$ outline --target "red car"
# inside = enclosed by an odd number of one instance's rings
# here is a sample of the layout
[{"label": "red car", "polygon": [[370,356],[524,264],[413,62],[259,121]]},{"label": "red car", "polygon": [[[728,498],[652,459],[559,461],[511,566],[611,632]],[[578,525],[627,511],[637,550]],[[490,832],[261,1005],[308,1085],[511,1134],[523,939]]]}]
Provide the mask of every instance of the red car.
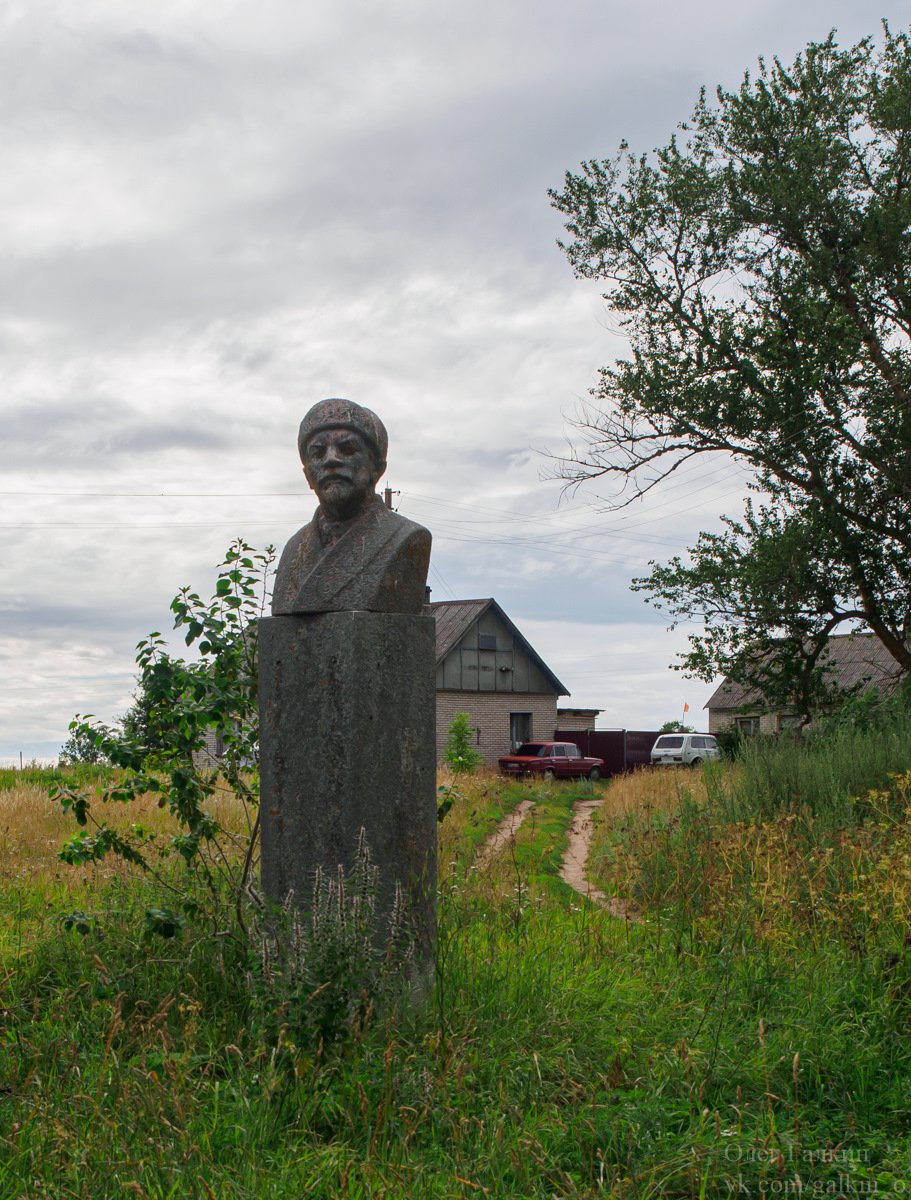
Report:
[{"label": "red car", "polygon": [[521,745],[512,755],[500,758],[498,762],[501,774],[515,776],[527,774],[540,775],[547,779],[558,777],[587,777],[592,780],[598,780],[603,773],[604,759],[583,756],[575,743],[532,742]]}]

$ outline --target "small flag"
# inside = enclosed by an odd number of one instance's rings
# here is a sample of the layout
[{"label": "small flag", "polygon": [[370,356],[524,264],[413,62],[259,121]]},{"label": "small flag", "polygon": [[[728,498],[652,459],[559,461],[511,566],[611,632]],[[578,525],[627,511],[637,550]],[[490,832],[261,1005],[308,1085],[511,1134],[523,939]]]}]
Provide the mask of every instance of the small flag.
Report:
[{"label": "small flag", "polygon": [[689,711],[689,707],[688,703],[685,703],[683,709],[684,713],[688,712]]}]

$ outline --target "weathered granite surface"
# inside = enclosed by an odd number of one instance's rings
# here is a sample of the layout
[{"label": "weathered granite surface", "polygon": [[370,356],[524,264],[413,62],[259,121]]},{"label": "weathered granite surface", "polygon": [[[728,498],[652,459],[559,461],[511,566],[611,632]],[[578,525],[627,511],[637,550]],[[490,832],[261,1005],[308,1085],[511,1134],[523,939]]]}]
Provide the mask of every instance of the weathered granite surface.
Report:
[{"label": "weathered granite surface", "polygon": [[316,867],[332,872],[337,864],[351,868],[362,826],[374,861],[380,870],[377,909],[386,918],[391,912],[397,880],[403,887],[422,956],[429,957],[435,933],[436,897],[436,798],[434,648],[434,619],[424,615],[354,611],[264,618],[259,622],[258,649],[261,730],[262,886],[267,896],[282,903],[291,889],[299,906],[309,903]]}]

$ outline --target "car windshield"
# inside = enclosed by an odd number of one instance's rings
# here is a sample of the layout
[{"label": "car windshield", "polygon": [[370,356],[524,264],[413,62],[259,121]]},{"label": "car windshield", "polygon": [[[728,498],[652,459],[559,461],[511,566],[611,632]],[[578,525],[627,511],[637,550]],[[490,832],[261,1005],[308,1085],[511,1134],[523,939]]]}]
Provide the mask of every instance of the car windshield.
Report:
[{"label": "car windshield", "polygon": [[666,736],[658,738],[654,745],[654,749],[679,749],[683,747],[684,741],[683,736],[676,736],[670,737]]},{"label": "car windshield", "polygon": [[516,756],[533,757],[545,756],[547,752],[547,748],[544,744],[534,743],[527,743],[520,746],[515,752]]}]

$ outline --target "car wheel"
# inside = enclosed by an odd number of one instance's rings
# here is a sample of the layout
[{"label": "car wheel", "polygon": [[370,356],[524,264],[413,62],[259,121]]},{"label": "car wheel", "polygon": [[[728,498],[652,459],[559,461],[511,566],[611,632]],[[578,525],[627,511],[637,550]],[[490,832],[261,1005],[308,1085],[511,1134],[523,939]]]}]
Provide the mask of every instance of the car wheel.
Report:
[{"label": "car wheel", "polygon": [[701,757],[696,757],[691,760],[691,766],[695,767],[702,764],[703,760]]},{"label": "car wheel", "polygon": [[593,767],[589,773],[588,777],[593,783],[601,778],[601,773],[599,768]]},{"label": "car wheel", "polygon": [[553,769],[547,768],[543,773],[543,777],[546,782],[553,782],[555,779],[555,773]]}]

